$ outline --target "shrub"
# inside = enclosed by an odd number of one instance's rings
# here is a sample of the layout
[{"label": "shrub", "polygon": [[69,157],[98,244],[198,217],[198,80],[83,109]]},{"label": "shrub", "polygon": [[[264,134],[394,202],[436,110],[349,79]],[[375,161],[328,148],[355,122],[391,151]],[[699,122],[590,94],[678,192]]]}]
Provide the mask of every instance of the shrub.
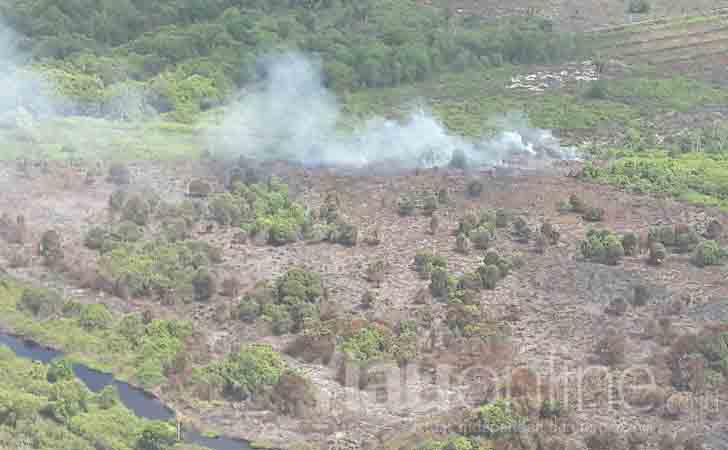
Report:
[{"label": "shrub", "polygon": [[260,304],[254,299],[247,296],[242,299],[238,305],[236,313],[239,320],[247,322],[254,322],[261,312]]},{"label": "shrub", "polygon": [[663,264],[663,263],[667,257],[667,251],[664,245],[658,242],[653,242],[650,247],[648,262],[652,265],[658,266]]},{"label": "shrub", "polygon": [[487,437],[494,438],[508,436],[518,432],[519,428],[525,423],[525,418],[518,415],[514,412],[511,404],[504,400],[498,400],[498,401],[481,406],[470,412],[468,420],[469,424],[469,429],[476,430],[473,434],[481,434]]},{"label": "shrub", "polygon": [[468,197],[472,198],[476,198],[480,197],[484,189],[484,186],[482,182],[478,180],[470,180],[467,184],[466,189],[466,193]]},{"label": "shrub", "polygon": [[550,418],[561,417],[566,414],[566,409],[562,402],[555,400],[544,400],[541,405],[539,416],[542,418]]},{"label": "shrub", "polygon": [[279,302],[286,304],[292,304],[305,302],[312,303],[316,303],[322,298],[324,293],[323,284],[319,275],[313,272],[307,271],[302,268],[296,267],[291,269],[277,280],[276,285],[276,296]]},{"label": "shrub", "polygon": [[468,168],[468,162],[467,157],[465,153],[462,149],[454,149],[449,165],[450,168],[464,170]]},{"label": "shrub", "polygon": [[603,208],[593,207],[587,207],[583,214],[583,218],[587,221],[592,222],[599,222],[604,219],[605,211]]},{"label": "shrub", "polygon": [[296,242],[298,239],[298,232],[299,228],[295,223],[284,221],[276,221],[269,226],[268,233],[268,237],[267,241],[269,245],[280,246],[290,243]]},{"label": "shrub", "polygon": [[475,248],[483,250],[488,249],[493,242],[496,238],[495,234],[495,230],[491,226],[485,225],[480,225],[477,229],[473,230],[470,234],[473,244]]},{"label": "shrub", "polygon": [[447,262],[445,258],[438,255],[434,255],[430,250],[420,250],[415,254],[414,261],[414,267],[422,279],[429,279],[433,269],[438,268],[446,268]]},{"label": "shrub", "polygon": [[503,209],[497,209],[495,216],[495,226],[498,228],[504,228],[508,227],[510,219],[510,211]]},{"label": "shrub", "polygon": [[675,245],[676,239],[676,235],[674,226],[662,226],[660,227],[655,227],[651,228],[648,232],[648,245],[655,243],[660,243],[667,247],[671,247]]},{"label": "shrub", "polygon": [[554,245],[558,244],[560,237],[560,233],[557,228],[548,221],[545,221],[541,226],[540,231],[541,235],[545,237],[548,244],[550,245]]},{"label": "shrub", "polygon": [[292,370],[286,370],[281,375],[278,382],[273,389],[273,394],[271,400],[279,413],[289,415],[302,416],[310,412],[316,404],[315,390],[311,380]]},{"label": "shrub", "polygon": [[192,279],[192,284],[194,293],[193,296],[194,300],[204,302],[209,301],[214,296],[217,291],[217,282],[214,276],[206,269],[199,269]]},{"label": "shrub", "polygon": [[617,235],[607,230],[595,231],[597,230],[588,230],[586,240],[581,242],[580,246],[582,254],[585,258],[591,261],[609,265],[616,265],[624,255],[624,251],[621,241]]},{"label": "shrub", "polygon": [[92,227],[87,233],[84,239],[84,245],[88,248],[92,250],[100,250],[104,245],[104,243],[107,237],[107,232],[103,228],[99,227]]},{"label": "shrub", "polygon": [[63,253],[60,234],[54,230],[49,230],[44,232],[41,238],[40,247],[40,253],[44,258],[45,264],[52,265],[60,261],[63,257]]},{"label": "shrub", "polygon": [[517,242],[526,243],[531,239],[532,231],[525,219],[520,216],[514,220],[513,225],[513,235]]},{"label": "shrub", "polygon": [[645,14],[649,13],[651,9],[651,5],[649,0],[630,0],[628,6],[628,12],[631,14]]},{"label": "shrub", "polygon": [[416,204],[415,200],[410,196],[403,196],[398,200],[397,204],[398,210],[398,214],[403,217],[409,216],[413,216],[415,214]]},{"label": "shrub", "polygon": [[25,288],[18,303],[18,308],[29,312],[37,317],[48,317],[60,311],[64,303],[63,297],[51,290],[40,288]]},{"label": "shrub", "polygon": [[716,219],[712,219],[709,223],[706,228],[704,235],[705,238],[709,240],[716,240],[716,241],[720,239],[723,233],[723,227],[720,221]]},{"label": "shrub", "polygon": [[238,399],[244,399],[255,393],[261,388],[267,386],[276,386],[285,367],[282,357],[268,345],[260,345],[256,344],[244,348],[239,352],[229,356],[226,360],[211,366],[208,370],[220,375],[223,381],[223,388],[226,395]]},{"label": "shrub", "polygon": [[116,190],[110,195],[109,200],[109,207],[112,212],[120,211],[123,207],[126,202],[128,195],[127,191],[123,190]]},{"label": "shrub", "polygon": [[571,211],[576,213],[581,214],[585,213],[587,209],[587,205],[580,197],[575,194],[571,194],[569,200],[569,204]]},{"label": "shrub", "polygon": [[[136,224],[129,221],[125,221],[120,224],[112,234],[112,237],[117,241],[124,243],[131,243],[140,241],[143,237],[143,230]],[[104,250],[107,248],[104,246]]]},{"label": "shrub", "polygon": [[433,195],[429,195],[424,198],[423,204],[423,214],[426,216],[432,216],[438,207],[438,203],[437,198]]},{"label": "shrub", "polygon": [[443,205],[447,205],[449,202],[449,194],[447,188],[443,187],[438,192],[437,199],[439,204]]},{"label": "shrub", "polygon": [[150,422],[144,427],[135,447],[139,450],[167,450],[172,448],[177,442],[177,431],[171,424],[159,421],[153,421],[155,422]]},{"label": "shrub", "polygon": [[79,322],[83,328],[87,330],[108,329],[113,322],[113,318],[111,313],[105,305],[101,304],[90,304],[82,307],[79,319]]},{"label": "shrub", "polygon": [[114,163],[109,167],[108,180],[112,183],[118,185],[126,185],[130,184],[131,178],[130,169],[129,171],[128,167],[120,163]]},{"label": "shrub", "polygon": [[632,290],[632,306],[645,306],[650,299],[650,292],[648,288],[643,284],[639,284],[634,286]]},{"label": "shrub", "polygon": [[700,241],[700,237],[696,231],[692,227],[678,228],[676,225],[675,230],[675,252],[680,253],[688,253],[692,251]]},{"label": "shrub", "polygon": [[628,232],[623,235],[622,240],[622,245],[626,256],[635,256],[637,252],[639,244],[639,240],[636,234],[632,232]]},{"label": "shrub", "polygon": [[441,267],[435,267],[432,271],[430,278],[430,284],[429,288],[433,296],[437,298],[445,298],[448,294],[449,278],[447,270]]},{"label": "shrub", "polygon": [[364,307],[368,309],[372,308],[376,305],[377,301],[376,295],[371,291],[367,290],[362,296],[361,303]]},{"label": "shrub", "polygon": [[602,80],[596,80],[589,83],[589,87],[584,91],[584,95],[587,99],[600,100],[606,99],[608,96],[608,92],[606,83]]},{"label": "shrub", "polygon": [[335,232],[336,236],[334,240],[335,242],[345,246],[351,247],[356,246],[358,239],[358,229],[356,226],[342,222],[338,222]]},{"label": "shrub", "polygon": [[223,226],[239,226],[243,219],[243,209],[241,200],[229,193],[223,193],[225,194],[216,195],[209,204],[209,209],[212,219],[220,225]]},{"label": "shrub", "polygon": [[465,233],[458,233],[456,240],[456,252],[463,254],[469,254],[472,248],[472,244],[470,240]]},{"label": "shrub", "polygon": [[716,241],[704,241],[696,247],[691,259],[694,264],[699,267],[703,267],[713,265],[720,265],[725,255],[725,253]]},{"label": "shrub", "polygon": [[439,220],[437,215],[432,215],[429,225],[431,235],[435,235],[437,231],[439,228]]},{"label": "shrub", "polygon": [[135,195],[128,199],[124,205],[122,211],[122,219],[130,221],[140,226],[144,226],[148,223],[151,213],[151,207],[147,201],[139,195]]},{"label": "shrub", "polygon": [[482,284],[484,288],[490,290],[495,289],[497,283],[501,277],[500,269],[495,265],[491,264],[489,265],[482,266],[481,277]]},{"label": "shrub", "polygon": [[73,370],[73,365],[69,360],[61,358],[52,361],[47,370],[46,378],[49,383],[55,383],[60,381],[71,380],[75,378],[75,374]]}]

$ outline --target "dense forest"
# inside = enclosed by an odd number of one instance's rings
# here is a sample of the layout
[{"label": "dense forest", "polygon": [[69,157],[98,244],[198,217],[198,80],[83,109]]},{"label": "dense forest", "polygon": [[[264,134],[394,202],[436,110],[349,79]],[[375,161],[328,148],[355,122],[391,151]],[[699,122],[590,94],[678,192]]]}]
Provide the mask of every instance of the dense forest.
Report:
[{"label": "dense forest", "polygon": [[9,0],[0,5],[0,14],[8,25],[20,34],[16,37],[19,53],[32,60],[38,69],[55,83],[68,101],[65,109],[91,115],[128,115],[127,108],[119,108],[119,100],[134,95],[143,99],[137,106],[172,115],[176,120],[191,121],[196,113],[219,104],[233,94],[237,88],[256,79],[260,74],[259,57],[283,51],[299,51],[320,58],[328,85],[342,92],[370,87],[394,86],[424,80],[438,73],[521,63],[547,62],[573,56],[579,51],[577,39],[556,31],[549,20],[537,18],[488,23],[482,18],[463,18],[435,8],[417,8],[414,1],[376,0],[274,1],[194,0],[151,2],[135,1],[101,1]]}]

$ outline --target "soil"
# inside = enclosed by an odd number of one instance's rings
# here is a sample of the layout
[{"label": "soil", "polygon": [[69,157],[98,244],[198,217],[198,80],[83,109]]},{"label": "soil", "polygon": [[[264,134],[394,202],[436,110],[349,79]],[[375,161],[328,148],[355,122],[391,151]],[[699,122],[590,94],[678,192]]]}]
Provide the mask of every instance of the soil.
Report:
[{"label": "soil", "polygon": [[[666,419],[659,411],[643,412],[617,407],[599,376],[588,376],[583,384],[573,382],[578,370],[593,363],[595,343],[611,328],[627,338],[626,362],[608,371],[615,376],[632,367],[651,366],[659,386],[675,394],[659,356],[668,349],[644,331],[649,320],[667,316],[678,333],[696,332],[709,323],[728,322],[728,271],[727,267],[696,268],[685,255],[671,255],[663,267],[647,266],[644,254],[625,258],[617,267],[584,262],[579,255],[579,242],[590,227],[642,233],[655,224],[690,224],[701,230],[713,217],[728,225],[727,218],[716,211],[686,205],[662,196],[634,196],[606,186],[586,184],[565,175],[572,167],[531,170],[469,172],[439,169],[384,174],[373,170],[345,173],[335,170],[298,168],[280,164],[273,170],[290,184],[297,198],[316,211],[329,191],[340,195],[344,217],[359,228],[361,238],[378,228],[383,242],[377,246],[360,245],[350,248],[327,243],[297,243],[281,247],[233,243],[234,230],[216,228],[209,234],[202,223],[196,237],[223,248],[223,262],[213,268],[220,278],[235,275],[244,283],[241,296],[259,280],[271,280],[296,264],[320,272],[329,292],[329,300],[343,317],[362,317],[393,325],[430,307],[434,315],[434,339],[421,335],[419,355],[407,377],[407,402],[390,385],[388,402],[375,392],[340,385],[335,365],[309,364],[286,355],[286,363],[307,373],[319,391],[318,408],[303,417],[284,416],[251,404],[218,400],[211,407],[165,387],[159,395],[191,422],[226,434],[281,445],[302,441],[332,447],[382,448],[419,439],[433,423],[455,423],[460,410],[491,398],[496,385],[462,375],[433,393],[432,376],[447,370],[459,376],[476,366],[503,381],[513,368],[527,368],[560,386],[560,393],[574,399],[583,387],[583,404],[574,407],[568,423],[577,428],[602,423],[629,429],[636,426],[674,430],[695,428],[695,414]],[[501,281],[494,291],[482,291],[479,300],[483,316],[509,327],[510,333],[500,344],[472,347],[473,342],[450,335],[443,323],[446,305],[426,295],[424,305],[416,300],[429,283],[419,279],[411,267],[415,252],[426,247],[447,258],[451,273],[474,271],[484,255],[480,250],[465,256],[454,251],[457,220],[471,209],[504,208],[524,217],[534,230],[547,219],[561,231],[561,242],[540,255],[533,244],[515,243],[508,231],[499,230],[495,250],[504,255],[523,253],[526,264]],[[83,170],[58,163],[26,175],[13,164],[0,165],[0,213],[25,214],[30,233],[26,251],[33,250],[44,230],[60,230],[66,255],[76,267],[93,267],[98,255],[82,247],[85,230],[108,220],[107,201],[114,187],[100,177],[93,186],[84,184]],[[147,298],[125,300],[81,287],[70,273],[49,272],[36,255],[28,268],[6,270],[29,282],[54,287],[83,302],[102,302],[118,313],[151,309],[159,317],[190,318],[205,339],[197,344],[209,358],[221,358],[243,343],[265,342],[282,351],[295,336],[274,337],[263,322],[252,326],[234,320],[216,321],[214,312],[222,303],[231,306],[239,300],[218,295],[210,305],[178,304],[169,307]],[[216,181],[206,163],[140,163],[133,166],[133,188],[155,191],[171,201],[183,199],[188,180],[203,177]],[[437,190],[446,186],[452,202],[438,211],[440,230],[430,235],[428,217],[399,217],[395,207],[399,195]],[[576,214],[558,212],[557,202],[576,192],[589,204],[606,209],[605,221],[588,225]],[[618,297],[629,299],[636,284],[647,285],[653,296],[645,307],[631,307],[619,318],[605,313],[608,303]],[[709,439],[709,448],[718,448],[724,436],[725,409],[715,408],[697,422]],[[363,277],[367,263],[380,259],[388,264],[384,282],[376,288]],[[718,390],[689,395],[693,401],[728,401],[724,382]],[[476,177],[486,185],[479,199],[465,198],[465,184]],[[366,290],[373,290],[381,301],[368,312],[358,303]],[[578,444],[585,433],[578,430],[566,437]],[[7,253],[0,256],[0,267],[7,266]]]}]

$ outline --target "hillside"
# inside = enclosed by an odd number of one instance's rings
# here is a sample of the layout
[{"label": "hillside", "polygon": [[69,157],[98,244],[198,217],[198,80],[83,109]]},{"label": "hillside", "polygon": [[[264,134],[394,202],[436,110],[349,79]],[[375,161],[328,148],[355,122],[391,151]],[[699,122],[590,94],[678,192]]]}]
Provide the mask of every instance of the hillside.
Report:
[{"label": "hillside", "polygon": [[728,450],[728,303],[728,163],[727,14],[723,2],[650,0],[648,11],[626,18],[624,2],[321,0],[292,1],[228,0],[100,1],[0,0],[0,211],[0,379],[0,450],[164,450],[277,448],[295,450]]}]

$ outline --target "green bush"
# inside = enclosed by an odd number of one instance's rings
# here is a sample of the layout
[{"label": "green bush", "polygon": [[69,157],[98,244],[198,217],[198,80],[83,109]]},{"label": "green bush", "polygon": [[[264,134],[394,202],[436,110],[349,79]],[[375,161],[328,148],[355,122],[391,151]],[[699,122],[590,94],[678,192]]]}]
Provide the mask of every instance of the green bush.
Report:
[{"label": "green bush", "polygon": [[497,283],[501,277],[500,269],[495,264],[491,264],[482,266],[482,270],[480,270],[481,280],[482,284],[484,288],[490,290],[495,289]]},{"label": "green bush", "polygon": [[491,224],[484,224],[473,230],[470,234],[471,239],[475,248],[480,250],[484,250],[489,248],[496,238],[494,226]]},{"label": "green bush", "polygon": [[587,221],[592,222],[599,222],[604,219],[605,211],[603,208],[593,207],[587,207],[582,217]]},{"label": "green bush", "polygon": [[649,0],[630,0],[628,6],[628,12],[632,14],[644,14],[649,13],[651,9],[651,5]]},{"label": "green bush", "polygon": [[300,225],[289,222],[275,222],[270,225],[268,232],[268,243],[275,246],[280,246],[298,241]]},{"label": "green bush", "polygon": [[149,222],[151,214],[151,205],[140,195],[134,195],[126,201],[122,209],[122,218],[132,222],[140,226],[145,226]]},{"label": "green bush", "polygon": [[445,258],[439,255],[434,255],[430,250],[418,250],[414,258],[414,267],[421,279],[429,279],[431,274],[434,269],[439,268],[445,269],[447,266],[447,262]]},{"label": "green bush", "polygon": [[237,315],[238,319],[247,322],[253,322],[259,316],[261,312],[261,308],[258,302],[254,299],[247,296],[242,299],[238,305],[237,310]]},{"label": "green bush", "polygon": [[112,192],[109,198],[109,207],[112,212],[116,212],[121,211],[128,198],[128,192],[124,190],[117,190]]},{"label": "green bush", "polygon": [[489,437],[504,437],[517,433],[519,428],[525,424],[526,418],[520,416],[515,413],[512,406],[509,402],[502,400],[496,402],[484,405],[477,408],[470,412],[469,419],[469,429],[474,430],[473,434],[480,434]]},{"label": "green bush", "polygon": [[495,224],[497,228],[507,228],[509,224],[511,216],[510,211],[503,209],[497,209],[495,217]]},{"label": "green bush", "polygon": [[222,193],[214,196],[209,205],[209,210],[213,220],[222,226],[240,226],[243,220],[245,208],[244,207],[245,203],[242,199],[230,193]]},{"label": "green bush", "polygon": [[40,247],[40,253],[44,258],[44,264],[51,265],[57,263],[63,258],[63,253],[60,234],[54,230],[49,230],[44,232],[41,238]]},{"label": "green bush", "polygon": [[438,202],[437,198],[433,195],[427,195],[424,200],[422,209],[424,215],[430,217],[434,214],[438,207]]},{"label": "green bush", "polygon": [[571,211],[572,211],[578,214],[582,214],[586,212],[587,206],[585,202],[579,196],[575,194],[571,194],[569,200],[569,204]]},{"label": "green bush", "polygon": [[69,360],[61,358],[53,361],[51,363],[48,367],[46,378],[49,383],[54,383],[67,380],[71,380],[75,378],[75,374],[73,370],[73,364]]},{"label": "green bush", "polygon": [[285,368],[281,355],[268,345],[255,344],[244,348],[239,352],[231,355],[223,361],[214,364],[206,370],[222,377],[223,384],[223,392],[228,396],[238,399],[244,399],[254,394],[266,386],[276,386]]},{"label": "green bush", "polygon": [[170,424],[163,422],[152,422],[144,428],[136,444],[136,450],[170,450],[177,442],[177,430]]},{"label": "green bush", "polygon": [[467,184],[466,188],[466,192],[467,196],[472,198],[476,198],[480,197],[484,189],[484,186],[482,182],[478,180],[470,180]]},{"label": "green bush", "polygon": [[623,235],[622,240],[622,245],[626,256],[635,256],[638,250],[639,244],[639,240],[636,234],[632,232],[628,232]]},{"label": "green bush", "polygon": [[616,234],[606,230],[599,231],[593,230],[588,230],[586,240],[581,242],[580,246],[582,254],[586,259],[591,261],[609,265],[616,265],[624,255],[624,251],[621,240]]},{"label": "green bush", "polygon": [[713,265],[720,265],[725,257],[725,252],[716,241],[704,241],[696,247],[691,259],[694,264],[699,267],[703,267]]},{"label": "green bush", "polygon": [[[140,241],[144,235],[143,229],[133,222],[129,221],[124,221],[114,230],[110,237],[119,242],[124,243],[132,243]],[[106,244],[102,247],[106,250]]]},{"label": "green bush", "polygon": [[672,226],[662,226],[660,227],[654,227],[649,229],[648,234],[648,244],[650,245],[655,242],[663,244],[666,247],[671,247],[675,245],[676,241],[676,237],[675,228]]},{"label": "green bush", "polygon": [[57,313],[62,309],[64,302],[63,298],[55,292],[44,288],[25,288],[18,302],[18,308],[25,310],[37,317],[45,318]]},{"label": "green bush", "polygon": [[393,341],[391,333],[379,327],[367,326],[358,330],[345,338],[341,346],[341,350],[350,360],[363,362],[387,358],[389,357],[392,350]]},{"label": "green bush", "polygon": [[607,99],[609,95],[606,82],[602,80],[598,80],[590,82],[588,88],[584,92],[584,96],[588,99],[598,100],[602,100]]},{"label": "green bush", "polygon": [[107,231],[100,227],[92,227],[87,233],[84,239],[84,245],[88,248],[92,250],[100,250],[104,245],[104,243],[107,238]]},{"label": "green bush", "polygon": [[91,304],[83,306],[80,313],[79,322],[84,329],[89,330],[107,329],[111,326],[113,319],[111,313],[105,305],[101,304]]},{"label": "green bush", "polygon": [[541,418],[550,418],[561,417],[565,415],[566,409],[562,402],[555,400],[544,400],[541,405],[540,412],[539,414]]},{"label": "green bush", "polygon": [[217,292],[217,280],[207,269],[199,269],[193,277],[191,282],[192,284],[194,293],[193,298],[195,301],[206,302],[210,300]]},{"label": "green bush", "polygon": [[513,236],[517,242],[528,243],[532,236],[533,232],[530,227],[526,221],[523,217],[519,216],[514,220],[513,225],[513,230],[512,232]]},{"label": "green bush", "polygon": [[397,201],[398,214],[403,217],[410,216],[414,216],[416,208],[416,203],[414,199],[410,196],[403,196]]},{"label": "green bush", "polygon": [[358,229],[356,226],[343,222],[339,222],[336,226],[334,238],[332,240],[337,243],[345,246],[352,247],[356,246],[358,241]]},{"label": "green bush", "polygon": [[439,298],[443,298],[447,297],[448,293],[449,281],[449,277],[448,273],[446,269],[439,267],[435,267],[432,271],[430,278],[430,283],[429,287],[431,292],[434,297]]},{"label": "green bush", "polygon": [[456,252],[463,254],[469,254],[472,248],[472,243],[465,233],[459,233],[456,238]]}]

